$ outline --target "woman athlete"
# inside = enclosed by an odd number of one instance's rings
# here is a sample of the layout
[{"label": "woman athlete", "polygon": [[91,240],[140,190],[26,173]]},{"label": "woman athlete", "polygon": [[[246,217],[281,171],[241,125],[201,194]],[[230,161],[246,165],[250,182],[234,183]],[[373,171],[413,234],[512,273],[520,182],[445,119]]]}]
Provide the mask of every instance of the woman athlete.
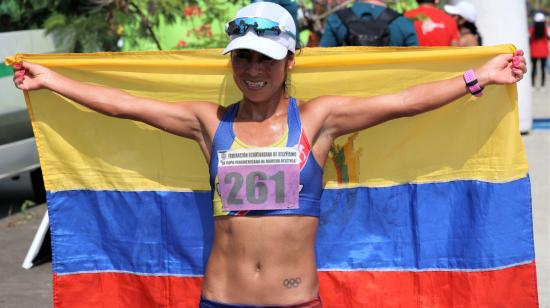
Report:
[{"label": "woman athlete", "polygon": [[[438,108],[465,95],[482,95],[482,88],[494,84],[510,84],[520,81],[527,70],[522,51],[511,54],[500,55],[462,76],[415,86],[397,93],[372,97],[321,96],[306,102],[289,97],[286,91],[286,76],[294,66],[296,28],[290,14],[280,6],[267,2],[258,2],[242,8],[226,28],[230,41],[224,53],[230,53],[233,77],[243,96],[239,102],[228,107],[203,101],[168,103],[134,96],[117,89],[87,84],[70,79],[39,65],[26,62],[15,65],[14,84],[22,90],[48,89],[105,115],[144,122],[167,132],[196,141],[210,167],[214,216],[214,242],[204,275],[200,307],[321,307],[314,249],[319,217],[322,170],[332,143],[339,136],[362,130],[392,119],[414,115]],[[279,164],[263,164],[274,157],[282,158]]]}]

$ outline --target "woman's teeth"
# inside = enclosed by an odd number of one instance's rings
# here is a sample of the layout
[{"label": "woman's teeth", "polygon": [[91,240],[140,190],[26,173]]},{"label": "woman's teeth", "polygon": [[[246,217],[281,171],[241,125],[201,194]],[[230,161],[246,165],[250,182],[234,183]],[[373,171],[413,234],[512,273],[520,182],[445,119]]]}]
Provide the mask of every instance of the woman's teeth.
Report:
[{"label": "woman's teeth", "polygon": [[266,82],[261,81],[255,82],[247,80],[245,80],[245,82],[249,87],[256,88],[260,88],[264,86],[265,86]]}]

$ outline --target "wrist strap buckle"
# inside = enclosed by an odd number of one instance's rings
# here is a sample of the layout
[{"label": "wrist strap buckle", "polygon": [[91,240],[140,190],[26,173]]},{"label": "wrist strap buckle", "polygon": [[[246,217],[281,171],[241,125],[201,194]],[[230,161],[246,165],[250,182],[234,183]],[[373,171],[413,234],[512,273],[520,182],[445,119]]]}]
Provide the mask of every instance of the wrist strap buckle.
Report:
[{"label": "wrist strap buckle", "polygon": [[470,93],[475,96],[478,97],[482,96],[484,88],[480,86],[474,71],[475,70],[471,69],[467,71],[466,71],[463,76],[467,87]]}]

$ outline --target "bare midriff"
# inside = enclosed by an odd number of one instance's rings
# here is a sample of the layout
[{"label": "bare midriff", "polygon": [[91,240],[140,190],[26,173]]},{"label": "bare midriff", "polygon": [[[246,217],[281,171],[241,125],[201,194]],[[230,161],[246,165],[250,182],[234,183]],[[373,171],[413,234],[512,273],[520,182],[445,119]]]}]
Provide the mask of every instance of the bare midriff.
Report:
[{"label": "bare midriff", "polygon": [[213,245],[202,286],[202,296],[207,299],[231,304],[286,305],[308,302],[316,298],[319,292],[314,247],[318,222],[318,217],[302,216],[225,216],[215,218],[215,232]]}]

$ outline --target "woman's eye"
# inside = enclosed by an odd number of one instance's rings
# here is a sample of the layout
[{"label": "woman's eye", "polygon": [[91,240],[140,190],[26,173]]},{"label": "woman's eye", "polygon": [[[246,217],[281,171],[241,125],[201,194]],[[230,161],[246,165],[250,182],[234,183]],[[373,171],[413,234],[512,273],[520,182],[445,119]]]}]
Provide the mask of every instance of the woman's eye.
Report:
[{"label": "woman's eye", "polygon": [[267,64],[271,64],[275,62],[275,60],[271,58],[266,56],[262,56],[260,59],[261,62]]},{"label": "woman's eye", "polygon": [[245,53],[236,53],[232,58],[233,63],[236,65],[237,65],[241,66],[251,62],[251,56]]},{"label": "woman's eye", "polygon": [[236,58],[241,59],[246,59],[250,58],[249,56],[243,53],[239,53],[235,55]]}]

